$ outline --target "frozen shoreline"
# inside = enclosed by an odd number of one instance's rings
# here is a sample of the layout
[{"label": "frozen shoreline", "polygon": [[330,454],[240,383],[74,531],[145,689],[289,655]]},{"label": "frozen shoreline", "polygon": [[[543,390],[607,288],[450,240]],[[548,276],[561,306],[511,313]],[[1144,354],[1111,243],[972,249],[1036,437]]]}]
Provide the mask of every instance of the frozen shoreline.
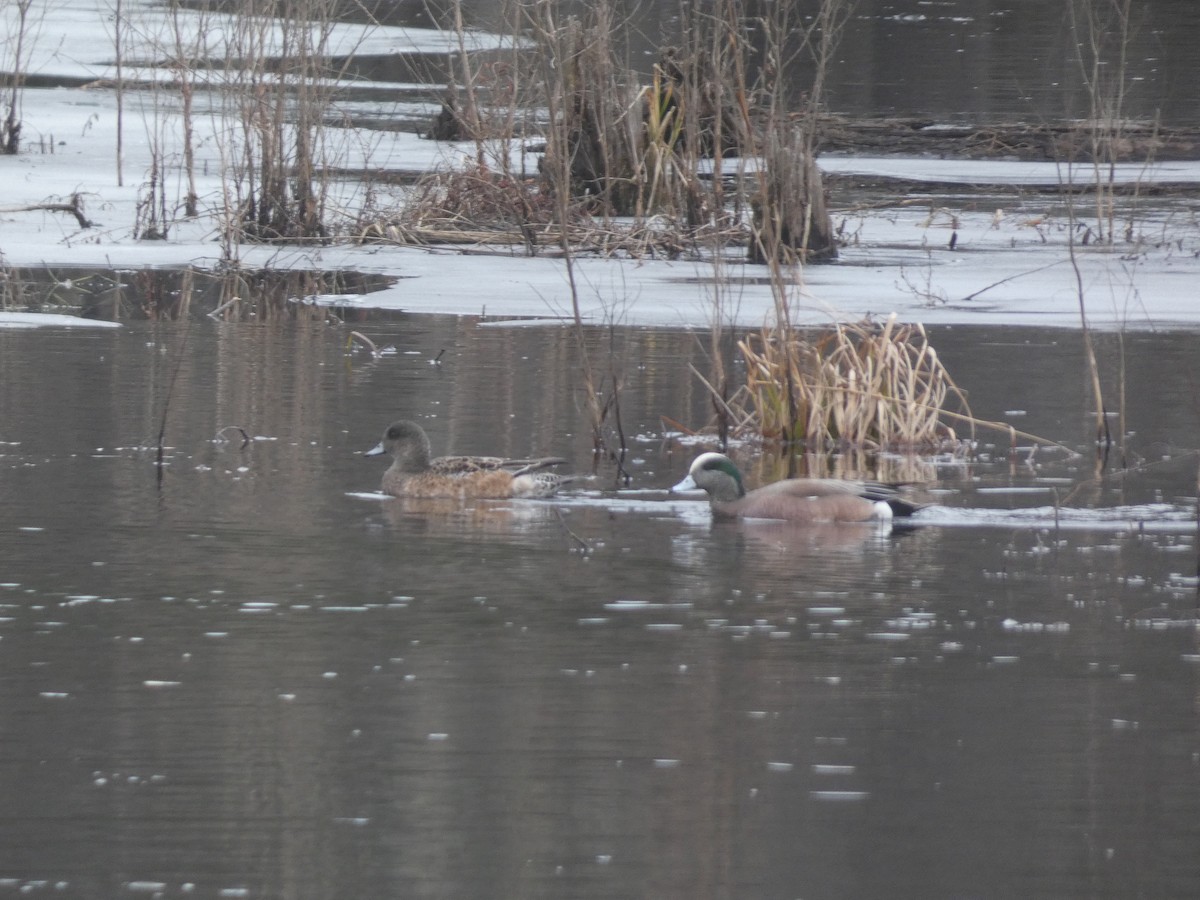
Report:
[{"label": "frozen shoreline", "polygon": [[[849,238],[839,263],[807,267],[793,297],[798,323],[811,324],[895,312],[906,321],[1079,327],[1077,276],[1069,258],[1066,225],[1053,197],[1022,194],[1016,187],[1090,180],[1089,165],[1070,176],[1053,163],[832,156],[818,160],[826,173],[966,185],[1005,185],[1015,189],[1003,196],[924,195],[868,210],[838,209],[839,196],[832,196],[834,221]],[[215,216],[173,223],[168,241],[137,241],[132,237],[138,201],[152,149],[142,117],[164,116],[163,98],[143,91],[126,93],[124,187],[116,184],[116,94],[108,87],[24,90],[22,154],[4,158],[6,192],[0,200],[0,262],[11,267],[88,268],[211,267],[221,263]],[[398,277],[392,288],[363,296],[357,305],[426,313],[551,318],[566,315],[570,306],[563,263],[555,259],[447,247],[375,246],[288,247],[245,245],[238,251],[241,266],[356,270]],[[1196,184],[1196,196],[1143,199],[1134,219],[1138,242],[1109,248],[1076,247],[1090,325],[1102,329],[1200,328],[1200,161],[1118,166],[1118,182]],[[577,271],[588,321],[671,327],[706,327],[712,319],[715,270],[711,263],[579,258]],[[377,171],[423,171],[471,156],[473,147],[438,144],[407,133],[335,131],[346,139],[347,165]],[[35,58],[29,71],[108,77],[103,43],[93,40],[100,8],[91,0],[47,13],[45,33],[63,32],[63,50],[49,59]],[[721,265],[723,319],[740,326],[762,325],[773,308],[764,268],[730,261]],[[214,118],[205,114],[197,162],[202,207],[216,210],[221,190]],[[436,47],[444,35],[384,28],[370,38],[380,47]],[[82,230],[70,215],[18,208],[65,200],[78,192],[95,227]],[[343,208],[353,209],[363,186],[349,179],[341,183]]]}]

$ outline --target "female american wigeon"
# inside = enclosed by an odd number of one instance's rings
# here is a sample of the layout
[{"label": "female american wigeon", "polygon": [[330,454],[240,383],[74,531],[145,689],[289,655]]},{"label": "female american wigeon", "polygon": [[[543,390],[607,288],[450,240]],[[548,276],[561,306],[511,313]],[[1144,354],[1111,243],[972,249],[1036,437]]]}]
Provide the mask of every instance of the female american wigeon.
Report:
[{"label": "female american wigeon", "polygon": [[540,470],[565,463],[561,458],[521,459],[469,456],[450,456],[431,458],[431,446],[427,435],[419,425],[411,421],[396,421],[388,427],[380,443],[363,455],[373,456],[391,453],[393,460],[382,480],[382,492],[398,497],[512,498],[543,498],[552,496],[569,478]]},{"label": "female american wigeon", "polygon": [[670,490],[679,491],[702,489],[708,493],[713,516],[720,518],[756,518],[786,520],[801,524],[866,522],[874,520],[890,520],[894,516],[909,516],[922,507],[900,497],[894,488],[881,484],[832,479],[786,479],[746,492],[740,471],[727,456],[708,451],[694,459],[687,476]]}]

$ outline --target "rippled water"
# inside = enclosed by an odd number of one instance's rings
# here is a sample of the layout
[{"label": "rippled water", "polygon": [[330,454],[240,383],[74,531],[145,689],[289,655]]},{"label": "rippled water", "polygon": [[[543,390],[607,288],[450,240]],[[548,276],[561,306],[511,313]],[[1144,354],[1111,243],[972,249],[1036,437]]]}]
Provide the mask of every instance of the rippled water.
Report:
[{"label": "rippled water", "polygon": [[[615,492],[611,468],[557,502],[414,506],[375,498],[382,464],[361,456],[392,417],[419,417],[440,452],[566,455],[581,473],[592,467],[570,339],[560,330],[486,327],[473,320],[403,317],[353,325],[397,352],[375,359],[347,350],[347,328],[298,322],[245,325],[134,323],[116,331],[0,332],[0,895],[219,897],[1001,897],[1190,896],[1200,892],[1200,650],[1197,646],[1195,335],[1127,335],[1128,451],[1139,468],[1093,481],[1094,463],[984,434],[978,460],[917,467],[923,498],[939,503],[908,530],[710,524],[702,503],[665,494],[695,451],[664,439],[660,415],[699,425],[708,408],[686,364],[704,365],[694,337],[678,331],[616,331],[632,482]],[[1084,449],[1092,435],[1078,335],[1025,329],[939,329],[930,337],[981,416]],[[157,485],[153,451],[167,394],[168,467]],[[1100,339],[1106,384],[1116,384],[1118,340]],[[237,425],[254,440],[213,441],[221,427]]]},{"label": "rippled water", "polygon": [[[856,0],[844,27],[824,85],[830,110],[855,116],[910,115],[993,124],[998,121],[1052,122],[1093,115],[1083,72],[1092,78],[1090,50],[1094,39],[1101,52],[1100,79],[1109,78],[1121,62],[1117,20],[1109,11],[1121,3],[1076,3],[1078,28],[1072,30],[1068,4],[1029,0]],[[1189,127],[1195,123],[1195,85],[1200,75],[1200,57],[1194,51],[1200,31],[1200,6],[1192,0],[1143,0],[1129,5],[1131,17],[1123,62],[1125,69],[1122,115]],[[648,70],[662,46],[679,44],[681,10],[690,7],[675,0],[613,0],[614,21],[630,24],[630,63]],[[451,21],[424,0],[385,0],[372,8],[384,22],[423,26]],[[500,34],[511,33],[505,17],[511,6],[492,0],[462,0],[466,22]],[[366,69],[384,80],[405,81],[429,78],[429,68],[442,69],[440,59],[413,66],[410,58],[376,59],[381,69]],[[814,75],[806,53],[798,53],[791,76],[797,92],[808,92]],[[818,0],[792,0],[794,27],[807,27],[818,8]],[[773,15],[772,4],[751,0],[736,7],[752,18]],[[562,0],[560,14],[587,9],[591,4]],[[1094,16],[1099,37],[1092,39],[1087,10]],[[439,72],[433,80],[445,81],[449,73]]]}]

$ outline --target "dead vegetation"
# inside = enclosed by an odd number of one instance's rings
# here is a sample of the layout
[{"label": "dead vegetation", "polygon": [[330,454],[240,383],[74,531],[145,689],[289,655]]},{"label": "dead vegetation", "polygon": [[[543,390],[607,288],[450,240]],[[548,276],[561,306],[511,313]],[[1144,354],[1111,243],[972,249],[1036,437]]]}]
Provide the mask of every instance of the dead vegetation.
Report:
[{"label": "dead vegetation", "polygon": [[[767,29],[775,57],[782,57],[790,22],[750,20],[735,3],[722,0],[710,11],[688,10],[681,46],[664,47],[648,76],[639,75],[621,60],[622,24],[609,3],[594,4],[583,15],[558,18],[548,3],[522,9],[521,30],[537,43],[531,68],[510,64],[511,82],[523,85],[521,96],[544,112],[537,135],[527,132],[532,117],[481,109],[479,84],[462,85],[447,97],[432,134],[475,137],[477,148],[474,168],[425,176],[398,208],[376,213],[357,227],[360,238],[408,243],[510,243],[537,254],[568,240],[576,252],[677,255],[737,252],[759,261],[776,254],[785,262],[831,259],[837,250],[819,172],[812,162],[812,106],[798,107],[772,70],[751,65],[756,30]],[[537,144],[541,152],[537,171],[516,175],[512,152]],[[466,63],[460,67],[462,78],[474,71]]]},{"label": "dead vegetation", "polygon": [[803,446],[811,451],[844,449],[900,451],[910,453],[940,452],[958,447],[958,440],[943,411],[953,400],[957,419],[971,422],[968,401],[936,355],[922,326],[899,324],[894,315],[881,323],[870,320],[837,326],[810,336],[793,329],[766,328],[743,339],[737,344],[747,364],[746,384],[728,403],[738,433],[754,432],[765,440]]},{"label": "dead vegetation", "polygon": [[614,219],[596,215],[588,202],[569,202],[565,216],[560,216],[553,194],[543,190],[540,179],[493,172],[485,165],[474,165],[462,170],[437,170],[417,179],[404,205],[384,217],[376,215],[359,224],[357,234],[359,241],[425,245],[465,244],[498,247],[521,247],[530,255],[559,255],[564,238],[576,252],[605,256],[675,259],[746,240],[746,232],[728,225],[723,230],[713,227],[681,231],[669,217],[656,216],[645,219]]}]

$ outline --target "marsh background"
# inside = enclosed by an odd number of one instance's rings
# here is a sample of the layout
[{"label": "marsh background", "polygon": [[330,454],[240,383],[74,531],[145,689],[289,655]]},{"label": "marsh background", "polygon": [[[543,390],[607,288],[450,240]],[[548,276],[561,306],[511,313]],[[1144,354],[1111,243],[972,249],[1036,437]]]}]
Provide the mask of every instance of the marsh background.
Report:
[{"label": "marsh background", "polygon": [[[931,340],[980,415],[1073,447],[1076,457],[983,433],[975,456],[916,463],[923,495],[942,510],[915,530],[711,525],[703,502],[666,495],[696,449],[667,435],[661,416],[700,427],[711,408],[687,363],[704,364],[697,334],[676,328],[587,328],[593,351],[620,371],[630,482],[619,484],[610,465],[556,502],[409,507],[375,497],[381,465],[361,457],[393,417],[420,419],[440,452],[565,455],[576,472],[594,470],[573,335],[558,327],[522,328],[492,318],[353,314],[341,325],[313,315],[234,323],[124,320],[121,329],[0,332],[0,896],[699,898],[1195,896],[1200,890],[1200,768],[1195,501],[1200,418],[1195,330],[1134,330],[1097,336],[1104,384],[1125,386],[1124,454],[1097,467],[1086,365],[1078,331],[1022,325],[931,328]],[[1079,115],[1060,5],[1040,3],[864,3],[834,71],[830,107],[861,115],[915,114],[943,120]],[[1186,0],[1140,4],[1132,114],[1193,121],[1200,11]],[[642,6],[647,60],[675,6]],[[397,352],[374,359],[348,337],[353,328]],[[396,22],[428,20],[421,4],[388,6]],[[154,451],[165,410],[166,465],[159,480]],[[465,4],[484,28],[496,4]],[[253,439],[243,447],[224,426],[243,427]]]}]

